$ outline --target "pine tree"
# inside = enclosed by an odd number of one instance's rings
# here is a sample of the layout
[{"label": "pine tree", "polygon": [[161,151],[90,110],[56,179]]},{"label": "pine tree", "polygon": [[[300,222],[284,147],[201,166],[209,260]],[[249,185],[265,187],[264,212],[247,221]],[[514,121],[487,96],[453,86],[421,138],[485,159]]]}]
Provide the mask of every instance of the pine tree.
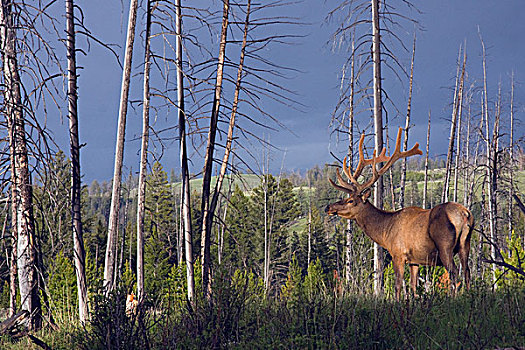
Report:
[{"label": "pine tree", "polygon": [[252,215],[253,211],[249,197],[245,196],[241,189],[236,185],[232,195],[229,201],[229,209],[226,218],[226,224],[227,228],[224,239],[223,258],[223,264],[234,269],[253,270],[255,266],[255,243],[253,239],[253,233],[256,228],[256,223],[253,219]]},{"label": "pine tree", "polygon": [[[293,192],[293,184],[287,179],[283,179],[278,183],[276,179],[271,175],[266,175],[261,185],[253,189],[253,195],[250,197],[253,210],[252,215],[253,220],[257,223],[253,236],[258,264],[262,267],[265,261],[265,250],[269,245],[269,268],[274,280],[278,281],[286,277],[286,273],[288,266],[288,258],[286,242],[288,234],[288,224],[300,214],[299,204]],[[265,243],[264,220],[265,222],[265,207],[267,211],[266,215],[268,234],[268,242]]]},{"label": "pine tree", "polygon": [[163,283],[169,272],[170,266],[176,262],[176,258],[175,254],[176,248],[176,226],[174,220],[175,213],[167,175],[159,162],[154,162],[152,169],[152,173],[148,175],[147,180],[146,198],[145,233],[144,262],[145,282],[144,280],[146,294],[152,296],[158,296],[163,287]]}]

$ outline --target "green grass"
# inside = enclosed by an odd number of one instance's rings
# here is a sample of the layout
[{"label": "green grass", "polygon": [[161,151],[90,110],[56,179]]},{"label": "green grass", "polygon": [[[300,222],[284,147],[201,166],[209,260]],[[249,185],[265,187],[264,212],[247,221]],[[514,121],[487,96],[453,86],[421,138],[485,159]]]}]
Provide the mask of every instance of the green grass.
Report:
[{"label": "green grass", "polygon": [[[249,192],[260,184],[260,176],[253,174],[241,174],[233,176],[226,175],[222,185],[222,191],[227,191],[231,183],[233,191],[234,185],[238,185],[241,190],[245,192]],[[195,191],[199,194],[202,190],[203,178],[196,178],[191,180],[190,181],[190,187],[191,191]],[[171,185],[174,190],[180,190],[181,182],[173,183]],[[215,186],[217,180],[217,176],[213,176],[211,180],[211,187]]]},{"label": "green grass", "polygon": [[[200,302],[192,313],[184,307],[177,309],[169,308],[159,309],[150,314],[149,327],[137,333],[122,333],[122,344],[132,344],[136,337],[147,337],[151,349],[198,349],[203,348],[254,349],[490,349],[525,346],[525,289],[504,289],[493,291],[485,286],[478,285],[456,297],[440,294],[427,294],[415,299],[411,297],[401,302],[369,295],[344,294],[336,296],[332,284],[304,278],[298,285],[289,285],[288,294],[275,297],[263,297],[254,285],[241,282],[235,286],[222,283],[219,294],[215,294],[211,303]],[[121,320],[100,318],[95,322],[103,322],[83,329],[69,325],[61,325],[57,331],[47,328],[34,334],[54,349],[105,349],[107,338],[100,334],[93,333],[95,329],[104,330],[119,324],[122,329],[140,330],[129,324],[132,320],[121,314]],[[0,343],[1,349],[38,349],[26,339],[13,343],[4,337]]]}]

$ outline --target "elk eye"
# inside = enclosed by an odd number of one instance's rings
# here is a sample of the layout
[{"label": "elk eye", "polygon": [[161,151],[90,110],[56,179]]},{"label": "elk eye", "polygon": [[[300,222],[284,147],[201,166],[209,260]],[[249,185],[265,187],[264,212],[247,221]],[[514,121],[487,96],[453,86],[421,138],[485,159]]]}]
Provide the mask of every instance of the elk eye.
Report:
[{"label": "elk eye", "polygon": [[347,200],[347,203],[353,203],[353,201],[354,200],[351,199]]}]

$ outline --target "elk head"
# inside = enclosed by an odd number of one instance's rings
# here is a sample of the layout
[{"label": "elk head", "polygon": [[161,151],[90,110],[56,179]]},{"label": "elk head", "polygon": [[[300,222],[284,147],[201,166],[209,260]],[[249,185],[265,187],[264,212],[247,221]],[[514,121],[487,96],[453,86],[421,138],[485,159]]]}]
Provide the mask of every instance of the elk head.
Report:
[{"label": "elk head", "polygon": [[[385,156],[386,150],[384,147],[378,156],[375,149],[371,159],[365,159],[363,150],[364,134],[362,134],[359,143],[359,162],[357,168],[353,172],[347,164],[347,157],[344,158],[342,166],[343,171],[350,181],[350,183],[343,179],[337,168],[337,184],[331,179],[328,180],[334,187],[348,194],[348,197],[337,202],[329,205],[325,208],[325,212],[330,215],[337,215],[347,219],[356,219],[367,201],[371,193],[371,188],[378,179],[399,159],[422,153],[419,149],[419,145],[417,142],[412,149],[404,152],[400,152],[401,144],[401,135],[402,129],[399,128],[397,137],[395,150],[391,156]],[[370,179],[361,183],[358,180],[364,168],[370,164],[372,167],[372,175]],[[379,170],[375,165],[386,162]]]}]

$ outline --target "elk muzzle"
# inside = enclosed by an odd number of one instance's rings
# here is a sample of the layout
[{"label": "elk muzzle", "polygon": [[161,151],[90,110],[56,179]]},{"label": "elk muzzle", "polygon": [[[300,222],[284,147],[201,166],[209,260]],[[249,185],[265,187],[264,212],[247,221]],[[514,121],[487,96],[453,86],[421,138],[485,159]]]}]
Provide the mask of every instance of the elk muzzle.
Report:
[{"label": "elk muzzle", "polygon": [[333,204],[330,204],[325,207],[325,213],[329,215],[337,215],[337,210],[333,208]]}]

